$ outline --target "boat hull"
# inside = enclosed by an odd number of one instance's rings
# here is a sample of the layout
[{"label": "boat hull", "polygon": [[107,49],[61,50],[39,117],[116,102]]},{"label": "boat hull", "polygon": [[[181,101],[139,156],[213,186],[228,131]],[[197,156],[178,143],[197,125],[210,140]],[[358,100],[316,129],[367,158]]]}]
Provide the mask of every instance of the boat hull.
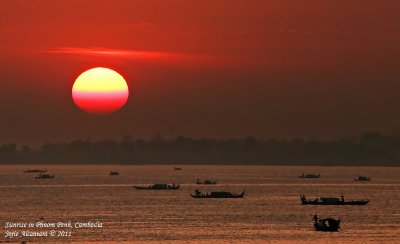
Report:
[{"label": "boat hull", "polygon": [[359,201],[345,202],[341,202],[335,203],[331,202],[325,203],[326,202],[321,202],[317,201],[319,202],[303,202],[300,204],[307,205],[365,205],[370,202],[368,201]]},{"label": "boat hull", "polygon": [[369,200],[364,200],[366,201],[358,201],[340,202],[331,202],[313,201],[309,201],[311,202],[306,201],[302,202],[302,205],[365,205],[369,203]]},{"label": "boat hull", "polygon": [[337,232],[339,228],[338,224],[337,226],[324,226],[320,224],[314,224],[314,227],[316,231],[332,232]]},{"label": "boat hull", "polygon": [[56,176],[44,177],[40,177],[36,176],[35,179],[54,179],[55,177]]},{"label": "boat hull", "polygon": [[133,186],[135,189],[140,190],[178,190],[180,187],[180,185],[176,185],[178,186],[170,186],[162,187],[146,186]]},{"label": "boat hull", "polygon": [[320,175],[309,175],[307,176],[298,176],[298,178],[303,179],[315,179],[320,178]]},{"label": "boat hull", "polygon": [[180,188],[173,188],[159,189],[152,188],[146,187],[138,187],[134,186],[135,189],[140,190],[177,190]]},{"label": "boat hull", "polygon": [[198,194],[200,195],[192,194],[190,195],[194,198],[243,198],[245,193],[246,192],[243,192],[239,194],[224,195],[226,194],[222,195],[205,194]]},{"label": "boat hull", "polygon": [[48,171],[46,170],[26,170],[22,172],[26,173],[45,173]]},{"label": "boat hull", "polygon": [[201,185],[213,185],[217,184],[217,181],[213,182],[196,182],[196,184]]}]

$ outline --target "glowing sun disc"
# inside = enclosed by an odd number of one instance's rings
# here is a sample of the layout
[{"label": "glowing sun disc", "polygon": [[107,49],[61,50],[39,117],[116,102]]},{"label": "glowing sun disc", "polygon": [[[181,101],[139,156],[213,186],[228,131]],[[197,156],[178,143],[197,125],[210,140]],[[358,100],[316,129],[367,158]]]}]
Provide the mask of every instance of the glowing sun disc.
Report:
[{"label": "glowing sun disc", "polygon": [[91,114],[108,114],[118,110],[126,104],[129,96],[129,90],[126,81],[120,74],[113,70],[107,68],[97,67],[88,70],[79,75],[75,81],[72,88],[72,98],[77,107]]}]

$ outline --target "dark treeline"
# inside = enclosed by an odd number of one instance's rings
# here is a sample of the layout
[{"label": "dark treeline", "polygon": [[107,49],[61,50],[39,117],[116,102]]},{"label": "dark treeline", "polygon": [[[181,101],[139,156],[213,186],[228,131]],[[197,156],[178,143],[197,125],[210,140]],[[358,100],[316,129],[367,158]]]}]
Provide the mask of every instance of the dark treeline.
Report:
[{"label": "dark treeline", "polygon": [[17,150],[17,145],[12,143],[0,146],[0,163],[119,163],[146,164],[272,164],[299,165],[385,165],[400,166],[400,135],[383,135],[376,133],[367,133],[358,138],[352,139],[343,139],[324,141],[318,141],[297,139],[289,140],[262,140],[251,137],[240,139],[219,140],[213,139],[196,139],[180,136],[174,139],[167,140],[157,137],[151,140],[134,139],[127,135],[118,141],[108,139],[99,141],[81,140],[75,140],[69,143],[46,143],[38,149],[34,150],[25,145]]}]

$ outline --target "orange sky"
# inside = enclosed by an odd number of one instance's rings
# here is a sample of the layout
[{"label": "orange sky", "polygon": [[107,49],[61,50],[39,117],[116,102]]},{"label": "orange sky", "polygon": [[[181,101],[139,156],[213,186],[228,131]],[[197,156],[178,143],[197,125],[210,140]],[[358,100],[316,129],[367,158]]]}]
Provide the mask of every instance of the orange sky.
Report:
[{"label": "orange sky", "polygon": [[[0,4],[0,115],[0,142],[40,143],[46,141],[61,141],[73,138],[88,138],[119,137],[127,133],[137,137],[150,137],[160,132],[166,137],[171,136],[171,128],[178,134],[199,137],[242,137],[248,135],[266,138],[320,138],[356,135],[365,131],[391,132],[400,128],[400,117],[398,107],[400,100],[400,1],[348,0],[339,1],[287,0],[201,0],[154,0],[132,1],[126,0],[94,1],[76,0],[64,1],[50,0],[34,1],[2,0]],[[99,117],[87,115],[76,108],[71,99],[71,87],[74,80],[82,71],[97,66],[113,68],[126,77],[132,94],[125,108],[111,116]]]}]

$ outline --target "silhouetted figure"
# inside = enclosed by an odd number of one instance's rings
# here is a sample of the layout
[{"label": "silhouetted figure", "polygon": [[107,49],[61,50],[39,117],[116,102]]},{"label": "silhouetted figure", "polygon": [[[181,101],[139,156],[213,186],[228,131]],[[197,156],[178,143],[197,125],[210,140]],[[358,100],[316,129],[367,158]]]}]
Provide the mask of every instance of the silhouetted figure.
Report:
[{"label": "silhouetted figure", "polygon": [[313,218],[313,219],[315,222],[316,223],[317,223],[319,218],[318,217],[316,213]]},{"label": "silhouetted figure", "polygon": [[341,195],[341,201],[344,202],[344,197],[345,196]]},{"label": "silhouetted figure", "polygon": [[195,191],[196,196],[200,195],[201,192],[197,189]]}]

